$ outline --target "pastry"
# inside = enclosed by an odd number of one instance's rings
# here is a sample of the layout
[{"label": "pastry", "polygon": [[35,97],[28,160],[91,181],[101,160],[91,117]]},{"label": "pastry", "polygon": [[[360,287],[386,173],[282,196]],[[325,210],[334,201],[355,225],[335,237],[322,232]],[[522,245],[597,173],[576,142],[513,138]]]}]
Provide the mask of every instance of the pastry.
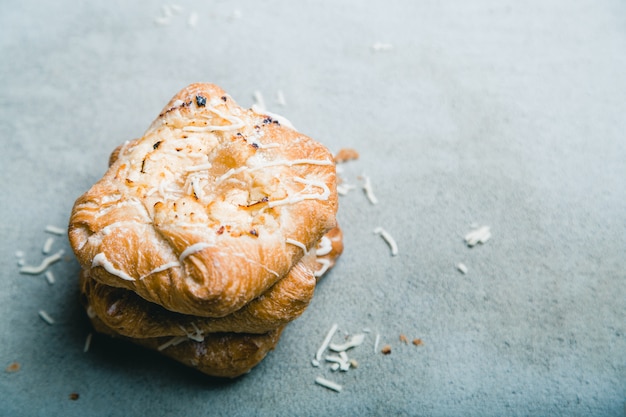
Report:
[{"label": "pastry", "polygon": [[[182,337],[134,338],[122,337],[124,339],[162,354],[211,376],[233,378],[247,373],[262,360],[276,345],[285,326],[263,334],[214,333],[198,341]],[[103,324],[95,315],[91,320],[94,327],[98,332],[115,337],[121,337]]]},{"label": "pastry", "polygon": [[70,219],[69,239],[81,266],[91,278],[107,286],[131,290],[144,299],[179,313],[205,317],[224,317],[240,309],[282,279],[335,223],[337,204],[335,164],[331,153],[322,145],[289,127],[283,126],[269,116],[241,108],[219,87],[209,84],[194,84],[178,92],[141,138],[127,143],[112,154],[110,167],[102,179],[75,202]]},{"label": "pastry", "polygon": [[264,293],[237,311],[221,318],[210,318],[188,315],[172,312],[154,303],[146,301],[130,290],[107,286],[89,277],[88,272],[83,270],[80,277],[81,293],[84,298],[83,302],[92,315],[96,315],[108,328],[123,336],[138,338],[149,338],[165,336],[183,336],[196,333],[201,335],[218,332],[226,332],[260,334],[280,327],[300,316],[308,305],[313,295],[316,279],[326,273],[341,253],[342,247],[340,229],[336,227],[327,233],[322,239],[322,244],[318,245],[319,255],[312,251],[291,269],[289,273]]}]

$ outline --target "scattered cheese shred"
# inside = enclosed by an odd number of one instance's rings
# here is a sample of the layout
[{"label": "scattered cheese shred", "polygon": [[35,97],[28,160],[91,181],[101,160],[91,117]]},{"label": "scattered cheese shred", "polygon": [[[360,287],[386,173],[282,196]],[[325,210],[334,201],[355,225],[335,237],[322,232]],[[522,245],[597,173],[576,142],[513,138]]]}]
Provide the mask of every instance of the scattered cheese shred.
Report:
[{"label": "scattered cheese shred", "polygon": [[365,334],[358,334],[351,337],[350,340],[342,344],[329,344],[329,349],[335,352],[345,352],[345,351],[362,344],[365,338]]},{"label": "scattered cheese shred", "polygon": [[374,347],[374,351],[376,352],[378,351],[378,347],[380,340],[380,334],[377,334],[375,340]]},{"label": "scattered cheese shred", "polygon": [[92,339],[93,334],[91,333],[89,333],[86,338],[83,350],[84,353],[86,353],[89,351]]},{"label": "scattered cheese shred", "polygon": [[381,227],[377,227],[374,231],[374,233],[380,235],[386,242],[389,246],[391,250],[391,255],[395,257],[398,253],[398,249],[397,244],[395,240],[386,230]]},{"label": "scattered cheese shred", "polygon": [[194,27],[197,25],[198,21],[198,13],[196,12],[191,12],[191,14],[190,14],[187,22],[189,26],[193,28]]},{"label": "scattered cheese shred", "polygon": [[315,357],[313,361],[313,366],[319,366],[322,356],[330,343],[331,340],[338,328],[338,324],[334,323],[331,328],[327,334],[323,342],[316,352]]},{"label": "scattered cheese shred", "polygon": [[394,46],[388,43],[379,42],[375,42],[371,47],[373,51],[387,51],[392,49],[393,47]]},{"label": "scattered cheese shred", "polygon": [[48,283],[48,284],[53,285],[55,282],[55,278],[53,272],[49,270],[47,270],[44,275]]},{"label": "scattered cheese shred", "polygon": [[53,237],[49,237],[45,242],[42,249],[42,253],[46,255],[49,254],[52,248],[53,242],[54,244],[54,239]]},{"label": "scattered cheese shred", "polygon": [[365,175],[362,175],[363,181],[364,181],[363,188],[364,191],[367,197],[371,204],[375,205],[379,202],[377,198],[374,194],[372,188],[371,181],[369,177]]},{"label": "scattered cheese shred", "polygon": [[45,229],[45,232],[57,235],[63,236],[66,234],[66,230],[62,228],[52,225],[47,225]]},{"label": "scattered cheese shred", "polygon": [[467,266],[463,263],[458,263],[456,266],[457,270],[461,272],[463,274],[467,274],[468,270]]},{"label": "scattered cheese shred", "polygon": [[315,380],[315,383],[326,388],[327,388],[336,392],[340,392],[342,391],[342,387],[341,385],[334,382],[326,379],[322,377],[318,376]]},{"label": "scattered cheese shred", "polygon": [[261,112],[262,112],[266,111],[267,107],[266,108],[265,102],[263,96],[261,92],[257,90],[255,90],[253,94],[253,97],[255,101],[255,105],[257,109]]},{"label": "scattered cheese shred", "polygon": [[286,102],[284,94],[282,90],[278,90],[276,96],[276,101],[279,105],[284,106],[286,105]]},{"label": "scattered cheese shred", "polygon": [[357,187],[351,184],[339,184],[341,185],[337,185],[336,189],[338,194],[344,196],[348,194],[349,192],[350,191],[356,188]]},{"label": "scattered cheese shred", "polygon": [[483,226],[471,231],[465,235],[464,239],[466,243],[469,247],[472,247],[479,243],[482,244],[489,240],[491,237],[490,226]]},{"label": "scattered cheese shred", "polygon": [[43,310],[39,310],[38,314],[42,320],[46,322],[47,324],[52,325],[56,322],[55,321],[47,312]]},{"label": "scattered cheese shred", "polygon": [[175,346],[187,340],[187,336],[177,336],[172,338],[163,344],[157,347],[157,350],[160,351],[172,346]]},{"label": "scattered cheese shred", "polygon": [[54,254],[43,259],[40,265],[36,266],[32,266],[26,265],[21,267],[19,271],[20,273],[25,274],[38,275],[45,271],[49,266],[56,262],[60,260],[64,253],[64,250],[60,250]]}]

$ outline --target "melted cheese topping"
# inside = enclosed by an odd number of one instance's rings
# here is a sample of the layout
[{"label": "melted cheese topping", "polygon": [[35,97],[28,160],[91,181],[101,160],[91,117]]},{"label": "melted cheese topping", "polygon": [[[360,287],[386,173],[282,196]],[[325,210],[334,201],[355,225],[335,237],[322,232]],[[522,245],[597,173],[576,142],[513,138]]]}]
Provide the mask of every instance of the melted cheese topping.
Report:
[{"label": "melted cheese topping", "polygon": [[320,240],[316,249],[316,256],[324,256],[329,254],[332,250],[332,243],[330,239],[326,236],[323,236]]},{"label": "melted cheese topping", "polygon": [[321,258],[319,258],[315,260],[323,266],[318,270],[314,272],[314,276],[316,277],[320,277],[324,275],[330,267],[331,262],[327,259]]},{"label": "melted cheese topping", "polygon": [[286,243],[291,244],[300,248],[303,250],[304,254],[307,254],[308,252],[308,251],[305,245],[302,243],[296,240],[289,238],[288,237],[285,241]]},{"label": "melted cheese topping", "polygon": [[102,267],[109,273],[125,280],[130,281],[135,281],[135,279],[123,271],[116,268],[107,258],[105,254],[102,252],[94,256],[91,267],[93,268],[98,266]]},{"label": "melted cheese topping", "polygon": [[147,274],[139,278],[141,280],[153,274],[164,271],[168,269],[181,266],[179,262],[175,261],[174,261],[167,263],[156,268],[151,271]]},{"label": "melted cheese topping", "polygon": [[323,192],[321,194],[309,193],[299,193],[293,196],[280,200],[276,200],[268,202],[268,206],[270,208],[283,205],[299,203],[305,200],[309,200],[313,199],[320,200],[327,200],[330,195],[330,189],[324,182],[320,181],[306,179],[295,177],[294,180],[295,181],[303,184],[317,187],[322,188]]},{"label": "melted cheese topping", "polygon": [[198,242],[198,243],[191,245],[184,250],[180,255],[179,258],[179,262],[183,262],[187,257],[203,250],[210,247],[212,247],[215,245],[205,242]]}]

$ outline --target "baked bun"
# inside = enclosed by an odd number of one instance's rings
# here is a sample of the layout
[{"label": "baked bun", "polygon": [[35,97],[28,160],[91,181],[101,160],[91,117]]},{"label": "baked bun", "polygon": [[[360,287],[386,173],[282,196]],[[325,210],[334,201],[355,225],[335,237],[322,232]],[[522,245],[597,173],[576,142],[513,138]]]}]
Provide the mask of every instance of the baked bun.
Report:
[{"label": "baked bun", "polygon": [[218,332],[261,334],[285,325],[302,314],[313,296],[316,280],[328,271],[334,264],[342,249],[340,228],[335,227],[322,238],[317,246],[319,253],[311,251],[306,255],[280,280],[264,293],[237,311],[221,318],[210,318],[188,315],[172,312],[154,303],[146,301],[130,290],[107,286],[91,278],[86,270],[81,271],[80,286],[84,304],[92,316],[97,316],[100,321],[110,329],[120,335],[133,338],[150,338],[168,336],[188,336],[195,333],[201,335]]},{"label": "baked bun", "polygon": [[219,87],[209,84],[192,84],[175,95],[142,137],[124,145],[111,155],[111,165],[102,179],[75,202],[70,219],[69,239],[81,266],[92,279],[107,286],[130,290],[146,300],[160,305],[170,311],[202,317],[224,317],[240,309],[288,275],[306,251],[311,250],[325,233],[335,226],[337,203],[335,165],[332,154],[322,145],[289,127],[283,126],[269,116],[241,108]]},{"label": "baked bun", "polygon": [[291,269],[289,273],[264,293],[237,311],[220,318],[201,317],[172,312],[154,303],[148,302],[129,290],[107,286],[89,277],[85,270],[81,275],[81,289],[92,312],[108,327],[123,336],[138,338],[149,338],[167,336],[183,336],[196,332],[203,334],[219,332],[226,332],[259,334],[268,332],[286,324],[302,314],[313,295],[316,280],[312,269],[315,265],[309,260],[303,259]]},{"label": "baked bun", "polygon": [[[200,341],[195,341],[184,337],[176,338],[169,337],[149,338],[134,338],[122,337],[124,339],[162,354],[208,375],[219,377],[235,378],[248,372],[262,360],[276,345],[285,326],[263,334],[216,333],[206,336]],[[98,332],[115,337],[121,337],[109,328],[96,317],[92,317],[91,321],[94,327]]]}]

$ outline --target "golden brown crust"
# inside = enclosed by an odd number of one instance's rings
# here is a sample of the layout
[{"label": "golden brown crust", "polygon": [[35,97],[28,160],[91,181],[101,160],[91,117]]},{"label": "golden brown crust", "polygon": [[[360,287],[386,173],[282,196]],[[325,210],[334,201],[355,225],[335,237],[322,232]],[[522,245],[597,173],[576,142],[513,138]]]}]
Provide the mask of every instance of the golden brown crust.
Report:
[{"label": "golden brown crust", "polygon": [[69,234],[71,245],[82,267],[96,280],[106,285],[132,290],[145,299],[177,312],[207,317],[222,317],[238,310],[283,278],[300,259],[304,251],[287,241],[298,242],[310,249],[335,223],[337,204],[335,168],[332,156],[325,147],[292,129],[278,125],[269,117],[241,108],[222,90],[211,84],[193,84],[177,94],[141,138],[123,146],[111,156],[111,166],[103,178],[75,202],[70,221]]},{"label": "golden brown crust", "polygon": [[177,343],[170,337],[148,338],[139,339],[124,337],[117,334],[96,317],[92,317],[91,321],[95,329],[100,332],[115,337],[120,337],[131,342],[156,351],[175,360],[211,376],[234,378],[242,375],[248,372],[262,360],[278,343],[283,327],[264,334],[255,334],[215,333],[207,336],[201,341],[186,339]]},{"label": "golden brown crust", "polygon": [[183,336],[198,331],[202,334],[225,332],[262,334],[282,326],[300,316],[308,305],[313,295],[316,280],[313,273],[314,259],[302,259],[291,271],[263,294],[235,312],[220,318],[212,318],[200,317],[171,312],[156,304],[146,301],[129,290],[107,286],[90,278],[85,270],[81,275],[81,293],[85,295],[87,304],[106,326],[124,336],[136,338],[149,338],[165,336]]},{"label": "golden brown crust", "polygon": [[325,235],[332,246],[330,251],[325,250],[323,256],[317,257],[315,251],[310,251],[291,271],[263,294],[235,312],[220,318],[206,318],[171,312],[156,304],[146,301],[131,291],[104,285],[89,277],[87,271],[81,271],[80,279],[81,293],[84,298],[83,303],[108,327],[121,335],[136,338],[148,338],[166,336],[183,336],[196,332],[203,334],[219,332],[229,332],[259,334],[268,332],[286,324],[300,316],[308,305],[313,295],[316,279],[313,271],[320,270],[320,259],[329,260],[328,269],[332,268],[342,249],[340,228],[336,227]]}]

